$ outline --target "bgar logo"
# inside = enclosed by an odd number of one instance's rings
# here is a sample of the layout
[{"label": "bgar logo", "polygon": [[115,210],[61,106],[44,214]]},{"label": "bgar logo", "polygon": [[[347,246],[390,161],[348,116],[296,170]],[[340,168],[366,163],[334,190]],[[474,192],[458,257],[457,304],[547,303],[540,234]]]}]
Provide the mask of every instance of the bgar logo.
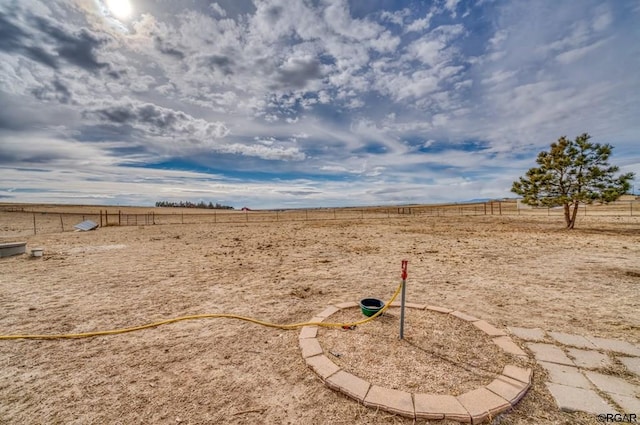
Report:
[{"label": "bgar logo", "polygon": [[625,423],[638,423],[638,414],[623,414],[615,413],[617,414],[608,413],[606,414],[601,414],[597,415],[597,421],[604,423],[608,422]]}]

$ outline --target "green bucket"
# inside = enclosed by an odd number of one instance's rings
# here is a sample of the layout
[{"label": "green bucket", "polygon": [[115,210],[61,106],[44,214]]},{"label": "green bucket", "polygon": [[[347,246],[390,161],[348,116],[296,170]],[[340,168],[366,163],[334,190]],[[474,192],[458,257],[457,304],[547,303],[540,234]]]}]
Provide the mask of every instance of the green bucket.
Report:
[{"label": "green bucket", "polygon": [[370,317],[372,316],[385,306],[384,302],[378,299],[374,298],[363,298],[359,304],[362,312],[365,316]]}]

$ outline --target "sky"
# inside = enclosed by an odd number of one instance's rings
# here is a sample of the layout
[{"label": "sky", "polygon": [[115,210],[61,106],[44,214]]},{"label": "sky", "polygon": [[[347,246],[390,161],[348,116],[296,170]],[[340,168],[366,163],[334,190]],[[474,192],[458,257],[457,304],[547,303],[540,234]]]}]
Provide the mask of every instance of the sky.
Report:
[{"label": "sky", "polygon": [[268,208],[321,207],[461,202],[476,199],[512,197],[511,183],[533,166],[537,155],[560,137],[590,133],[594,142],[614,145],[611,161],[623,172],[634,172],[640,189],[640,0],[438,1],[364,0],[222,0],[215,1],[123,0],[16,1],[0,0],[0,202],[34,202],[113,205],[152,205],[157,201],[216,202],[237,207]]}]

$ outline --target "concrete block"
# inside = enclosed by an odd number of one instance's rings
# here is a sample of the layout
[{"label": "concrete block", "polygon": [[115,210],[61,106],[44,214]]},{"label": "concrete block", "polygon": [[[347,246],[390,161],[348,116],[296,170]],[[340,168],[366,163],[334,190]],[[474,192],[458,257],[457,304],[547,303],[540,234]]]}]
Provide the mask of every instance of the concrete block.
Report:
[{"label": "concrete block", "polygon": [[482,331],[490,336],[505,336],[506,332],[503,330],[497,328],[487,322],[483,320],[477,320],[479,321],[474,321],[473,324],[475,326]]},{"label": "concrete block", "polygon": [[640,357],[640,348],[632,344],[625,341],[608,339],[595,337],[587,337],[587,339],[601,349],[615,352],[625,354],[631,356]]},{"label": "concrete block", "polygon": [[301,330],[299,336],[299,338],[317,338],[318,326],[303,326]]},{"label": "concrete block", "polygon": [[328,377],[325,382],[330,388],[343,393],[355,399],[360,402],[362,402],[367,394],[371,385],[369,382],[342,370],[339,371]]},{"label": "concrete block", "polygon": [[503,370],[502,375],[515,379],[519,381],[527,384],[531,383],[532,373],[532,368],[523,368],[513,365],[506,365]]},{"label": "concrete block", "polygon": [[305,358],[307,365],[311,367],[323,380],[326,380],[327,378],[340,370],[340,368],[328,358],[323,355],[318,355],[314,356]]},{"label": "concrete block", "polygon": [[324,319],[328,318],[330,316],[340,310],[338,307],[331,305],[321,312],[322,313],[317,314],[317,317],[320,317]]},{"label": "concrete block", "polygon": [[554,345],[541,343],[528,343],[527,346],[530,350],[534,352],[536,360],[566,365],[571,366],[576,366],[566,355],[560,348]]},{"label": "concrete block", "polygon": [[596,347],[593,343],[583,336],[558,332],[549,332],[549,335],[555,340],[560,343],[564,345],[572,346],[580,348],[595,349]]},{"label": "concrete block", "polygon": [[422,419],[439,420],[444,419],[467,423],[471,423],[471,417],[467,411],[454,396],[448,395],[420,394],[414,394],[415,414],[417,419]]},{"label": "concrete block", "polygon": [[617,394],[631,397],[640,396],[640,386],[634,385],[624,379],[595,372],[585,371],[584,374],[599,390],[611,394]]},{"label": "concrete block", "polygon": [[429,305],[428,306],[427,304],[426,309],[429,310],[436,312],[443,313],[447,314],[453,312],[454,310],[448,308],[435,306]]},{"label": "concrete block", "polygon": [[299,339],[299,345],[302,351],[303,358],[311,357],[316,355],[323,354],[323,350],[316,338],[307,338],[303,339]]},{"label": "concrete block", "polygon": [[319,323],[323,322],[326,318],[326,317],[315,316],[308,320],[309,323]]},{"label": "concrete block", "polygon": [[502,337],[493,338],[492,341],[507,353],[512,354],[518,356],[528,357],[527,353],[520,348],[510,337],[506,336],[500,336]]},{"label": "concrete block", "polygon": [[509,402],[513,406],[524,396],[531,385],[503,375],[497,378],[485,387]]},{"label": "concrete block", "polygon": [[580,411],[590,413],[595,415],[603,413],[615,413],[616,409],[612,405],[607,402],[594,391],[589,389],[578,388],[554,383],[546,383],[547,387],[551,393],[560,409],[566,412],[573,412]]},{"label": "concrete block", "polygon": [[549,380],[554,383],[579,388],[588,389],[592,389],[592,386],[585,376],[575,367],[560,365],[554,363],[542,362],[538,363],[545,368],[549,375]]},{"label": "concrete block", "polygon": [[415,413],[412,396],[410,393],[393,389],[385,388],[378,386],[372,385],[363,401],[363,404],[369,407],[378,408],[407,417],[413,418],[415,417]]},{"label": "concrete block", "polygon": [[466,321],[473,322],[479,320],[479,319],[475,317],[464,313],[459,311],[454,311],[450,313],[448,314],[450,314],[461,319]]},{"label": "concrete block", "polygon": [[622,413],[631,414],[636,414],[636,420],[640,420],[640,399],[636,397],[632,397],[618,394],[611,393],[609,395],[615,403],[619,405],[622,410],[621,414]]},{"label": "concrete block", "polygon": [[624,364],[629,371],[640,377],[640,358],[636,357],[618,357],[618,360]]},{"label": "concrete block", "polygon": [[524,340],[529,341],[539,342],[544,340],[546,335],[545,331],[539,328],[528,328],[512,327],[508,327],[509,332],[510,332],[517,337]]},{"label": "concrete block", "polygon": [[469,413],[472,419],[472,423],[480,423],[491,417],[494,417],[498,414],[510,408],[511,404],[506,400],[484,387],[481,387],[463,394],[457,397],[458,400]]},{"label": "concrete block", "polygon": [[574,363],[579,367],[593,369],[607,367],[612,365],[612,362],[608,355],[592,350],[585,350],[573,348],[568,348],[567,351],[570,357],[573,358]]}]

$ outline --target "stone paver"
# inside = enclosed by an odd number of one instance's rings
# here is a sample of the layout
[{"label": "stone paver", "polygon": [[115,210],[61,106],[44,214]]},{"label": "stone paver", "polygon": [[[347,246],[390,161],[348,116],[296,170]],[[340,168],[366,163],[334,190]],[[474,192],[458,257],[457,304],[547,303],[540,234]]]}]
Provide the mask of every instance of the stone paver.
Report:
[{"label": "stone paver", "polygon": [[549,332],[549,335],[555,340],[560,343],[564,345],[572,346],[582,348],[594,349],[597,347],[584,337],[579,335],[570,334],[558,332]]},{"label": "stone paver", "polygon": [[626,396],[618,394],[608,394],[622,409],[622,413],[633,414],[637,415],[636,419],[640,421],[640,399],[633,397]]},{"label": "stone paver", "polygon": [[611,394],[616,394],[633,397],[636,396],[640,396],[640,387],[632,384],[620,378],[586,370],[584,373],[589,380],[599,389],[604,392]]},{"label": "stone paver", "polygon": [[308,320],[309,323],[318,323],[322,322],[327,318],[325,317],[315,316]]},{"label": "stone paver", "polygon": [[618,360],[624,364],[629,371],[635,374],[639,377],[640,377],[640,358],[636,357],[618,357]]},{"label": "stone paver", "polygon": [[529,385],[522,382],[506,376],[500,376],[486,386],[486,388],[508,401],[513,406],[524,396],[529,388]]},{"label": "stone paver", "polygon": [[340,309],[344,309],[349,308],[359,307],[359,304],[356,302],[342,302],[344,303],[335,304],[336,307]]},{"label": "stone paver", "polygon": [[598,348],[637,357],[640,357],[640,348],[632,344],[625,341],[608,339],[595,337],[588,337],[589,341],[595,344]]},{"label": "stone paver", "polygon": [[531,383],[532,372],[532,368],[522,368],[518,366],[512,365],[506,365],[503,370],[502,375],[509,377],[528,384]]},{"label": "stone paver", "polygon": [[323,353],[323,350],[316,338],[306,338],[304,339],[299,339],[299,343],[302,353],[303,358],[315,356]]},{"label": "stone paver", "polygon": [[467,411],[454,396],[450,395],[418,394],[414,394],[415,414],[417,419],[427,419],[436,420],[445,419],[452,420],[464,423],[471,423],[471,417]]},{"label": "stone paver", "polygon": [[511,333],[517,337],[527,341],[532,341],[537,342],[545,340],[545,331],[539,328],[530,328],[512,327],[508,327],[508,329]]},{"label": "stone paver", "polygon": [[554,363],[542,362],[538,362],[548,372],[550,381],[557,384],[579,388],[588,389],[592,389],[592,386],[587,378],[575,367],[560,365]]},{"label": "stone paver", "polygon": [[299,338],[317,338],[318,326],[304,326],[301,330],[300,335],[299,333]]},{"label": "stone paver", "polygon": [[340,370],[327,378],[325,382],[330,388],[343,393],[361,402],[363,401],[370,387],[370,383],[356,376],[341,370]]},{"label": "stone paver", "polygon": [[615,413],[616,409],[601,397],[593,390],[573,387],[554,383],[546,383],[547,387],[551,393],[560,409],[567,412],[581,411],[597,415],[603,413]]},{"label": "stone paver", "polygon": [[495,416],[499,413],[511,407],[511,404],[506,400],[484,387],[481,387],[463,394],[457,397],[458,400],[469,413],[473,423],[479,423],[485,420],[489,417]]},{"label": "stone paver", "polygon": [[307,357],[305,360],[308,365],[324,380],[340,370],[339,366],[332,362],[330,359],[323,355],[315,355],[317,356]]},{"label": "stone paver", "polygon": [[441,313],[443,313],[447,314],[453,312],[454,310],[447,308],[429,305],[427,305],[426,309],[429,310]]},{"label": "stone paver", "polygon": [[514,355],[519,356],[528,357],[527,353],[520,348],[510,337],[506,336],[494,338],[492,341],[506,352]]},{"label": "stone paver", "polygon": [[497,328],[487,322],[483,320],[473,321],[473,325],[490,336],[506,336],[506,332],[503,330]]},{"label": "stone paver", "polygon": [[591,350],[585,350],[573,348],[568,348],[567,350],[570,357],[572,357],[575,364],[579,367],[591,369],[607,367],[612,365],[611,359],[605,354],[597,351]]},{"label": "stone paver", "polygon": [[479,319],[475,317],[464,313],[459,311],[455,311],[448,313],[450,314],[461,319],[466,321],[473,322],[479,320]]},{"label": "stone paver", "polygon": [[330,316],[340,310],[339,309],[339,308],[333,305],[331,305],[321,312],[322,313],[317,314],[317,317],[320,317],[324,319],[328,318]]},{"label": "stone paver", "polygon": [[534,352],[535,358],[539,361],[544,361],[548,362],[561,364],[565,365],[574,366],[574,364],[566,355],[560,348],[554,345],[541,343],[528,343],[527,346],[530,350]]},{"label": "stone paver", "polygon": [[385,388],[376,385],[372,385],[363,401],[364,406],[378,408],[407,417],[413,418],[415,417],[415,413],[412,396],[410,393],[393,389]]}]

